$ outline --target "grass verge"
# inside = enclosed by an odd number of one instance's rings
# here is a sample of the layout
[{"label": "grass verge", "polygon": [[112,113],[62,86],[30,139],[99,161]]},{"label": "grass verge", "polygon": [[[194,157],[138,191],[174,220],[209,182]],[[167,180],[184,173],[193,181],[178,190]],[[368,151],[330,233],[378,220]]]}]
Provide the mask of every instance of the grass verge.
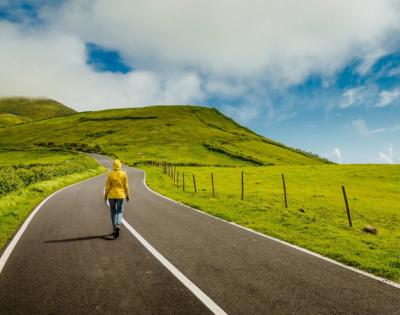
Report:
[{"label": "grass verge", "polygon": [[42,181],[17,190],[2,197],[0,197],[0,251],[5,246],[28,216],[33,209],[44,199],[49,195],[62,188],[72,184],[89,178],[102,173],[107,169],[99,166],[96,168],[79,173],[58,177],[52,180]]}]

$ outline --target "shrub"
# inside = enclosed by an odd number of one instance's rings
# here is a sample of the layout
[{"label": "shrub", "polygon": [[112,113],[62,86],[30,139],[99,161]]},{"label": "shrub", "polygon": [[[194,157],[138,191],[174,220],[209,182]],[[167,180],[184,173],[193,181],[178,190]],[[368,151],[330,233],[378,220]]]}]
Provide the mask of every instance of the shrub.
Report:
[{"label": "shrub", "polygon": [[81,172],[90,169],[95,168],[99,165],[94,160],[88,159],[82,159],[82,157],[76,157],[68,161],[56,164],[47,164],[39,165],[35,164],[26,166],[16,166],[10,167],[0,166],[0,195],[4,195],[23,187],[25,187],[34,183],[41,181],[49,180],[53,178]]},{"label": "shrub", "polygon": [[14,169],[11,167],[1,167],[0,170],[0,195],[4,195],[19,188],[24,186],[24,184],[20,177],[16,174]]}]

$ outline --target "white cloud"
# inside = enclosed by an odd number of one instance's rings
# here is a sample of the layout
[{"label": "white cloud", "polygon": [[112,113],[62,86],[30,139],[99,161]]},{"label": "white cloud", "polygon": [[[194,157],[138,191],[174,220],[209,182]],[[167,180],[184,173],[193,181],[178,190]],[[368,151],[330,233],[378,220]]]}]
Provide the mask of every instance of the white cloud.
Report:
[{"label": "white cloud", "polygon": [[379,128],[371,130],[370,133],[371,134],[375,134],[385,132],[394,132],[400,130],[400,124],[399,124],[392,126],[383,128]]},{"label": "white cloud", "polygon": [[167,75],[148,70],[141,70],[125,74],[95,72],[86,63],[85,43],[80,39],[69,34],[52,31],[40,32],[34,31],[27,34],[13,24],[2,22],[0,26],[0,42],[7,43],[0,50],[0,58],[3,62],[0,77],[0,94],[8,95],[46,96],[59,100],[80,110],[111,107],[130,106],[136,106],[150,104],[183,104],[201,101],[204,97],[199,76],[194,71],[176,71]]},{"label": "white cloud", "polygon": [[385,55],[385,50],[377,46],[376,50],[372,50],[365,55],[362,61],[358,67],[357,68],[358,73],[362,74],[366,74],[371,67],[381,56]]},{"label": "white cloud", "polygon": [[246,105],[236,106],[228,105],[224,105],[222,108],[223,112],[237,120],[240,123],[245,124],[249,122],[255,118],[259,115],[260,111],[258,106],[250,106]]},{"label": "white cloud", "polygon": [[384,148],[383,152],[380,152],[379,151],[377,160],[382,163],[385,163],[390,164],[394,163],[393,150],[393,148],[391,144],[389,144]]},{"label": "white cloud", "polygon": [[365,121],[361,118],[352,121],[352,125],[355,129],[356,131],[362,135],[366,135],[370,134],[370,132],[367,127]]},{"label": "white cloud", "polygon": [[342,153],[340,148],[339,147],[335,147],[331,152],[327,153],[322,153],[321,156],[322,157],[332,161],[336,163],[341,163],[342,161]]},{"label": "white cloud", "polygon": [[335,147],[332,152],[332,155],[336,161],[336,162],[341,163],[342,159],[342,155],[341,150],[337,147]]},{"label": "white cloud", "polygon": [[380,92],[379,97],[380,97],[379,101],[376,105],[376,107],[383,107],[387,106],[391,104],[400,97],[400,88],[398,88],[391,91],[389,91],[385,90]]},{"label": "white cloud", "polygon": [[361,118],[354,120],[351,123],[353,127],[359,134],[364,135],[369,135],[381,133],[386,132],[395,132],[400,130],[400,124],[393,125],[391,126],[387,126],[370,130],[367,126],[366,122]]},{"label": "white cloud", "polygon": [[[0,94],[41,95],[52,97],[78,109],[90,109],[120,106],[135,106],[153,103],[163,104],[174,103],[200,103],[210,96],[216,94],[225,97],[234,97],[250,91],[259,97],[258,103],[263,102],[266,87],[279,88],[301,82],[311,73],[332,74],[354,57],[372,60],[388,49],[387,37],[400,29],[399,7],[391,0],[345,0],[329,1],[311,0],[297,1],[293,0],[271,1],[256,0],[252,2],[221,0],[186,1],[96,0],[70,0],[57,7],[46,7],[39,13],[44,23],[34,28],[14,25],[9,23],[0,23],[0,62],[2,66],[0,74]],[[120,51],[123,59],[137,70],[129,74],[96,73],[85,64],[85,42],[92,42]],[[347,107],[353,105],[355,96],[354,91],[343,96],[349,100],[342,106]]]},{"label": "white cloud", "polygon": [[83,34],[84,40],[94,40],[104,45],[120,49],[128,59],[147,61],[179,66],[193,65],[208,72],[237,75],[252,75],[265,71],[279,79],[297,82],[313,70],[331,73],[352,54],[376,55],[377,45],[381,42],[383,34],[398,25],[398,12],[390,0],[383,1],[363,0],[324,2],[316,0],[292,1],[253,1],[250,6],[247,2],[223,0],[215,1],[208,0],[187,2],[183,1],[140,1],[122,0],[111,3],[106,0],[75,0],[66,2],[59,14],[49,13],[54,26],[78,34]]},{"label": "white cloud", "polygon": [[239,97],[246,94],[250,88],[243,82],[239,82],[230,80],[226,80],[218,78],[209,78],[206,83],[205,90],[211,95],[217,95],[226,98],[232,98]]},{"label": "white cloud", "polygon": [[343,96],[343,100],[339,107],[344,109],[349,107],[364,100],[364,96],[363,93],[365,89],[364,87],[359,87],[355,88],[352,88],[345,91],[342,96]]}]

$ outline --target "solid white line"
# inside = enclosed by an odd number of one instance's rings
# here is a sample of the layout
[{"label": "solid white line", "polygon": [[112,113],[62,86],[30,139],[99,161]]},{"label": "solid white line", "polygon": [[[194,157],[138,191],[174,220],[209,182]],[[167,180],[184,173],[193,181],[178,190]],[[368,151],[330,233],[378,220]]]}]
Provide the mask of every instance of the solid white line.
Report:
[{"label": "solid white line", "polygon": [[122,221],[124,225],[143,246],[158,260],[184,285],[204,304],[207,308],[215,314],[222,315],[227,313],[221,308],[209,297],[199,288],[181,272],[164,257],[135,230],[124,218]]},{"label": "solid white line", "polygon": [[60,192],[73,186],[80,184],[98,177],[103,175],[104,173],[101,174],[76,183],[72,184],[61,189],[56,191],[47,197],[35,208],[24,222],[7,247],[0,258],[0,275],[6,263],[18,242],[21,237],[36,214],[47,201],[55,195]]},{"label": "solid white line", "polygon": [[395,282],[375,275],[370,273],[344,264],[329,258],[328,258],[310,250],[294,245],[282,240],[262,233],[240,225],[236,223],[225,220],[211,215],[200,210],[194,208],[172,199],[159,193],[154,191],[147,185],[146,180],[146,174],[143,170],[139,170],[144,173],[143,183],[146,188],[151,192],[163,198],[173,202],[193,211],[200,213],[209,217],[229,224],[234,226],[238,228],[252,233],[287,246],[302,252],[313,256],[344,268],[365,276],[396,288],[400,289],[400,283]]}]

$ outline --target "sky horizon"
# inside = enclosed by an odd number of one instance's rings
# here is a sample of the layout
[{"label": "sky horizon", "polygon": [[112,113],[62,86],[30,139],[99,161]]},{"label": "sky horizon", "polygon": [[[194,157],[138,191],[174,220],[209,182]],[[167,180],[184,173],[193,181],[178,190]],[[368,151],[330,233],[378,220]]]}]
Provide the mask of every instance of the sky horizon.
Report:
[{"label": "sky horizon", "polygon": [[338,163],[400,163],[400,0],[317,1],[313,0],[252,1],[247,3],[223,0],[183,1],[73,0],[0,0],[0,96],[49,97],[79,111],[158,105],[187,104],[214,107],[257,133],[290,146],[312,152]]}]

